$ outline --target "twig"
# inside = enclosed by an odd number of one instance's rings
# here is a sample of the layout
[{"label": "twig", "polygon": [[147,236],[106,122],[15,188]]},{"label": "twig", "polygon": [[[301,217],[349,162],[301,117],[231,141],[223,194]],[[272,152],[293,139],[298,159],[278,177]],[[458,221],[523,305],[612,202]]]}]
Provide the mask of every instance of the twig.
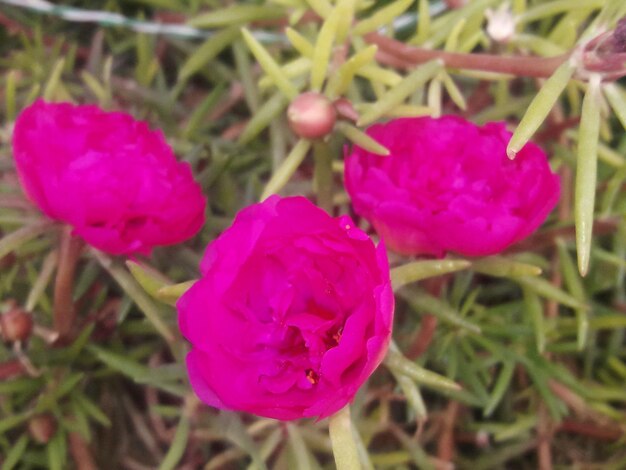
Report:
[{"label": "twig", "polygon": [[437,451],[438,459],[444,462],[452,462],[455,454],[455,449],[454,430],[459,412],[459,402],[451,400],[449,403],[443,416],[442,427],[438,442],[438,449]]},{"label": "twig", "polygon": [[378,45],[382,53],[377,57],[383,63],[390,61],[389,56],[393,57],[391,65],[397,65],[401,63],[407,68],[436,59],[442,59],[447,67],[464,69],[485,71],[520,76],[544,78],[550,76],[570,55],[564,54],[548,58],[525,56],[505,56],[492,54],[472,53],[460,53],[428,49],[410,46],[391,38],[375,33],[370,33],[364,37],[368,43]]},{"label": "twig", "polygon": [[538,456],[539,470],[552,470],[552,456],[551,447],[553,434],[551,420],[545,405],[543,402],[539,404],[539,419],[537,431],[538,435],[537,450]]},{"label": "twig", "polygon": [[69,450],[76,465],[77,470],[97,470],[97,466],[94,460],[91,452],[85,440],[76,432],[69,432]]}]

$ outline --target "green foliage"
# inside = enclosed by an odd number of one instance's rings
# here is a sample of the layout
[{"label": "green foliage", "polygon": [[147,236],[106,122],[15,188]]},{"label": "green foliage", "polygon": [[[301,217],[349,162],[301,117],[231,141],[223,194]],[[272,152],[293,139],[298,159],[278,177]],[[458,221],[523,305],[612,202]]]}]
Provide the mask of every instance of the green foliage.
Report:
[{"label": "green foliage", "polygon": [[[24,344],[0,344],[0,461],[2,469],[141,468],[334,468],[399,468],[437,468],[449,460],[460,468],[536,468],[547,461],[557,468],[623,468],[626,387],[626,192],[626,92],[618,73],[592,67],[607,51],[588,42],[612,29],[626,10],[621,0],[475,0],[456,10],[436,1],[297,0],[216,1],[130,0],[56,2],[54,9],[10,5],[2,1],[0,80],[0,315],[18,305],[32,312],[37,329]],[[352,142],[384,156],[388,151],[364,133],[364,126],[390,117],[460,112],[473,121],[508,120],[515,132],[509,148],[511,157],[532,137],[545,147],[562,179],[563,200],[541,230],[505,254],[479,259],[412,260],[392,257],[392,277],[396,294],[394,341],[385,362],[346,410],[329,420],[288,423],[213,410],[198,403],[187,382],[183,361],[188,348],[177,331],[174,303],[195,278],[204,247],[229,225],[236,211],[275,192],[307,195],[335,214],[349,213],[349,200],[341,188],[342,147]],[[180,158],[190,163],[209,200],[207,226],[186,245],[159,249],[151,258],[122,262],[91,249],[82,252],[70,295],[77,314],[70,337],[58,340],[53,322],[61,227],[48,221],[22,196],[9,149],[12,124],[20,109],[38,98],[98,103],[108,109],[124,109],[162,129]],[[283,116],[290,100],[304,90],[318,90],[333,100],[344,99],[353,106],[324,141],[296,139]],[[484,12],[488,8],[513,15],[513,27],[507,40],[495,40]],[[49,415],[57,426],[47,442],[38,442],[29,428],[36,416]]]}]

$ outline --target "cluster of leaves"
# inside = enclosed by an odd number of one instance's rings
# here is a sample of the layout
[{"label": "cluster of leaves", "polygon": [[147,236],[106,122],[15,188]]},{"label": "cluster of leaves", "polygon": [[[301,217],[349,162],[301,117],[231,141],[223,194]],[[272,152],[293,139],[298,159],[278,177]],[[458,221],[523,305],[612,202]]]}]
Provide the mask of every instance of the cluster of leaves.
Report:
[{"label": "cluster of leaves", "polygon": [[[360,129],[381,118],[459,112],[477,123],[507,119],[517,128],[511,150],[521,145],[543,124],[536,138],[548,150],[564,184],[562,203],[541,232],[502,256],[470,261],[453,258],[435,261],[392,260],[397,302],[394,344],[385,363],[358,396],[352,410],[357,445],[364,468],[444,468],[450,461],[463,468],[527,468],[584,465],[618,469],[626,465],[626,454],[621,446],[625,432],[626,335],[626,198],[623,190],[626,177],[626,94],[614,77],[586,67],[589,41],[613,29],[626,9],[619,0],[513,0],[509,11],[501,0],[458,2],[339,0],[275,0],[225,3],[211,0],[109,0],[98,5],[78,0],[45,12],[7,6],[0,11],[0,100],[0,310],[4,315],[18,306],[33,314],[35,327],[30,339],[0,345],[0,461],[4,468],[333,468],[327,422],[284,423],[212,410],[196,402],[186,381],[183,363],[186,346],[176,330],[172,304],[196,272],[202,249],[229,224],[237,210],[272,192],[309,195],[330,212],[347,213],[351,209],[340,184],[341,146],[349,140],[384,154]],[[39,96],[125,110],[163,130],[179,156],[189,162],[209,199],[209,221],[199,237],[184,246],[158,250],[148,262],[123,264],[94,251],[84,250],[73,275],[67,273],[68,252],[60,243],[62,229],[45,220],[23,197],[14,171],[9,142],[15,113]],[[308,89],[351,104],[327,141],[298,140],[289,129],[284,111],[291,99]],[[69,295],[75,317],[70,337],[58,339],[53,331],[55,303]],[[498,19],[514,18],[509,37],[497,41],[490,27]],[[500,55],[495,67],[484,52]],[[167,23],[186,23],[165,32]],[[581,272],[576,268],[576,240]]]}]

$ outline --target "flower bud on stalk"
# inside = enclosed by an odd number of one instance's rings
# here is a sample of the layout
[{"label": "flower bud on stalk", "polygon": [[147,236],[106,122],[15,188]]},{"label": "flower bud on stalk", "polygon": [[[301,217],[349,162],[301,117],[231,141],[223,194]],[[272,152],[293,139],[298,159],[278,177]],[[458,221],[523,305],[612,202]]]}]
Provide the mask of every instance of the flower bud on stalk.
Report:
[{"label": "flower bud on stalk", "polygon": [[306,92],[295,98],[288,108],[287,113],[289,125],[296,135],[303,138],[310,139],[314,139],[323,138],[331,132],[335,124],[337,116],[336,110],[332,103],[328,98],[321,94],[316,92]]},{"label": "flower bud on stalk", "polygon": [[601,73],[604,80],[615,80],[626,75],[626,16],[618,21],[615,29],[604,33],[589,41],[584,48],[582,59],[584,72],[595,73]]},{"label": "flower bud on stalk", "polygon": [[32,316],[24,310],[17,308],[15,308],[0,316],[0,334],[5,341],[9,342],[26,341],[30,336],[33,329],[33,323]]},{"label": "flower bud on stalk", "polygon": [[56,422],[53,416],[49,414],[44,414],[33,417],[28,423],[28,430],[31,436],[37,443],[46,444],[49,442],[56,432],[57,428]]}]

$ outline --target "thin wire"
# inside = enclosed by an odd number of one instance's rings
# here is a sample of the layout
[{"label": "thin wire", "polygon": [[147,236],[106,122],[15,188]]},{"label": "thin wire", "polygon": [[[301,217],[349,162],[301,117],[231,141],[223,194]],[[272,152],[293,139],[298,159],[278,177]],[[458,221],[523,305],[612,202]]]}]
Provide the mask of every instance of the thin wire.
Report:
[{"label": "thin wire", "polygon": [[[2,3],[44,14],[55,16],[68,21],[94,23],[107,27],[124,27],[140,33],[159,35],[168,35],[191,38],[200,38],[205,39],[214,35],[214,31],[201,29],[179,24],[170,24],[132,19],[117,13],[79,8],[53,4],[46,0],[0,0]],[[417,14],[407,13],[395,19],[392,25],[396,31],[401,31],[415,26],[417,19]],[[256,39],[264,43],[287,43],[285,35],[262,31],[254,31],[253,34]],[[445,9],[444,1],[438,1],[431,5],[431,15],[436,15]],[[381,32],[387,30],[382,27]]]}]

